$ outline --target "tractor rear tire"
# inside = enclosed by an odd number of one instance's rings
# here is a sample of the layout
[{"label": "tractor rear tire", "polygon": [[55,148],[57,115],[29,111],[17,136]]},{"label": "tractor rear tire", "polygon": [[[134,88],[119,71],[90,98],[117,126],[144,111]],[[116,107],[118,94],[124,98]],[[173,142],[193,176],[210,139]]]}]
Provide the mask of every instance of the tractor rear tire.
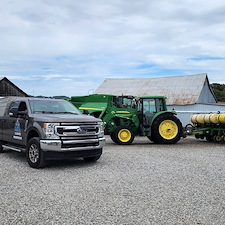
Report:
[{"label": "tractor rear tire", "polygon": [[152,125],[152,134],[151,138],[155,143],[164,144],[173,144],[177,143],[180,139],[182,134],[182,124],[178,118],[172,114],[161,114],[161,115],[157,117],[154,121]]},{"label": "tractor rear tire", "polygon": [[117,143],[115,144],[124,145],[128,145],[132,143],[134,139],[134,133],[131,128],[130,128],[127,126],[120,126],[116,128],[114,132],[110,135],[113,142]]}]

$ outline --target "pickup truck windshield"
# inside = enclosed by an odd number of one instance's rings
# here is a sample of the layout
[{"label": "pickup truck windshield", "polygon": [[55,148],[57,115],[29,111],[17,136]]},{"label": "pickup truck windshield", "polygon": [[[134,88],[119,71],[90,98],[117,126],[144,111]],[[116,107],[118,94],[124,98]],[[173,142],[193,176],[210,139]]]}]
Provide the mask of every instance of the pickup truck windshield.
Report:
[{"label": "pickup truck windshield", "polygon": [[57,114],[55,113],[68,114],[81,114],[77,108],[75,106],[68,102],[63,100],[54,101],[50,100],[49,101],[45,99],[46,100],[39,99],[41,100],[34,99],[36,100],[30,100],[30,106],[32,113],[52,113]]}]

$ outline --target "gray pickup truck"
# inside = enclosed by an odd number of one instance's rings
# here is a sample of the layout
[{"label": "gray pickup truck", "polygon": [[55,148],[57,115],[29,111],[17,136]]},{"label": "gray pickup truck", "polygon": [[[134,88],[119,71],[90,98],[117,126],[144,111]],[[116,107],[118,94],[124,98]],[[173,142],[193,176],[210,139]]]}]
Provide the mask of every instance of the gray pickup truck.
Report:
[{"label": "gray pickup truck", "polygon": [[27,161],[31,167],[36,168],[44,167],[48,160],[75,158],[80,157],[89,162],[93,162],[99,159],[102,153],[102,149],[105,143],[103,125],[101,120],[90,116],[81,114],[77,108],[67,101],[55,99],[43,98],[3,97],[5,98],[0,98],[0,152],[4,152],[4,149],[9,149],[21,152],[25,152]]}]

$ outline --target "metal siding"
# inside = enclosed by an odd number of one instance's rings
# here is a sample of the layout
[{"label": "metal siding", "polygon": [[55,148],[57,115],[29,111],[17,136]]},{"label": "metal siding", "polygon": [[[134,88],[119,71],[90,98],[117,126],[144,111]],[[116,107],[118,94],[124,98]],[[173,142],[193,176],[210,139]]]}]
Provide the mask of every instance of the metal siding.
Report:
[{"label": "metal siding", "polygon": [[211,88],[210,88],[208,80],[206,78],[206,80],[204,84],[203,88],[201,92],[198,100],[197,103],[215,103],[217,102],[215,98],[212,93]]},{"label": "metal siding", "polygon": [[208,113],[217,113],[219,112],[224,113],[225,111],[225,104],[218,104],[214,103],[216,104],[202,104],[184,105],[186,106],[178,105],[172,105],[168,106],[169,111],[170,110],[175,109],[176,113],[177,111],[177,116],[181,121],[183,125],[184,126],[185,126],[189,123],[191,123],[190,120],[191,115],[199,113],[207,114]]}]

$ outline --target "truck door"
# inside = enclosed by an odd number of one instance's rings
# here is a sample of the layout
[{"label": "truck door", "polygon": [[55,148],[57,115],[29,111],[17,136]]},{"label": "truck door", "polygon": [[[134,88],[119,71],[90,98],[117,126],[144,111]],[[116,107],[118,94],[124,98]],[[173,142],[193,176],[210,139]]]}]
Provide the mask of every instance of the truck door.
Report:
[{"label": "truck door", "polygon": [[21,101],[14,101],[16,102],[12,102],[7,113],[4,121],[3,122],[3,140],[7,141],[9,144],[12,143],[18,145],[25,145],[25,136],[27,121],[26,119],[18,115],[18,113],[12,115],[11,111],[13,111],[13,109],[18,109],[18,111],[22,111],[26,112],[27,111],[27,107],[25,102]]},{"label": "truck door", "polygon": [[2,140],[3,136],[2,130],[3,124],[3,118],[0,118],[0,142]]}]

